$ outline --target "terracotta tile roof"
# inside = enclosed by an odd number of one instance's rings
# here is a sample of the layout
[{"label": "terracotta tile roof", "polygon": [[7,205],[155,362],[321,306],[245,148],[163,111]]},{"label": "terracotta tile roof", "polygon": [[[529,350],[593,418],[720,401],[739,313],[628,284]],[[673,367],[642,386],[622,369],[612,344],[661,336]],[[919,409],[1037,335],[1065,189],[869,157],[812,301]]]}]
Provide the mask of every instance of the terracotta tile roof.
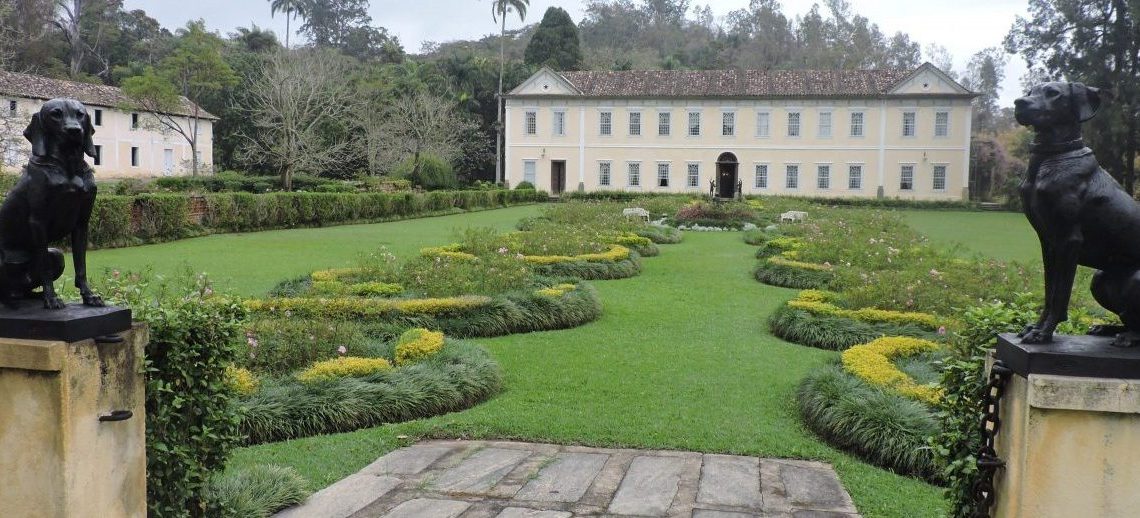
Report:
[{"label": "terracotta tile roof", "polygon": [[587,96],[605,97],[880,97],[915,71],[911,70],[885,69],[879,70],[673,70],[596,71],[560,72],[562,76]]},{"label": "terracotta tile roof", "polygon": [[[93,84],[49,78],[41,76],[4,71],[0,71],[0,95],[5,95],[46,100],[59,97],[73,98],[89,105],[116,108],[131,104],[131,100],[119,88],[98,84]],[[173,114],[188,116],[193,114],[194,104],[183,96],[182,101],[182,109]],[[217,120],[216,116],[200,109],[199,115],[203,118]]]}]

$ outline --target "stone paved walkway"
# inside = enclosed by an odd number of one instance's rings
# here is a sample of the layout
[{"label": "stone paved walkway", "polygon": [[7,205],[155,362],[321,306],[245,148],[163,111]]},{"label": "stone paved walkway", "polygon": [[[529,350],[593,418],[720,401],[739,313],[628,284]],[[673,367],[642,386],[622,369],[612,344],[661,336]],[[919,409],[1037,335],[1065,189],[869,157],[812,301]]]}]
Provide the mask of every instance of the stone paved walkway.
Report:
[{"label": "stone paved walkway", "polygon": [[854,505],[830,466],[822,463],[688,452],[606,449],[513,442],[481,441],[429,441],[391,452],[355,474],[313,495],[305,505],[278,513],[278,518],[346,518],[565,518],[585,516],[717,518],[772,517],[817,518],[844,518],[857,516]]}]

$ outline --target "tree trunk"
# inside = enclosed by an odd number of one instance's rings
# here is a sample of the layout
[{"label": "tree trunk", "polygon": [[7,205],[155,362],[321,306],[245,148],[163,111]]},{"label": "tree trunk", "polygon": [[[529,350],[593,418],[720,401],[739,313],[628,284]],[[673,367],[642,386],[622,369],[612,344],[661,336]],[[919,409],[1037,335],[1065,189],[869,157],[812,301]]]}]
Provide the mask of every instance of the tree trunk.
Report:
[{"label": "tree trunk", "polygon": [[496,181],[500,183],[505,183],[505,173],[502,159],[503,135],[504,131],[502,119],[503,119],[503,79],[505,68],[505,24],[506,14],[505,3],[502,3],[503,8],[500,13],[501,19],[500,54],[500,71],[498,81],[498,92],[496,98],[497,107],[496,118],[496,145],[495,168]]},{"label": "tree trunk", "polygon": [[286,22],[285,47],[288,51],[290,44],[289,45],[290,36],[290,22],[292,15],[292,11],[287,11],[286,13],[287,17]]}]

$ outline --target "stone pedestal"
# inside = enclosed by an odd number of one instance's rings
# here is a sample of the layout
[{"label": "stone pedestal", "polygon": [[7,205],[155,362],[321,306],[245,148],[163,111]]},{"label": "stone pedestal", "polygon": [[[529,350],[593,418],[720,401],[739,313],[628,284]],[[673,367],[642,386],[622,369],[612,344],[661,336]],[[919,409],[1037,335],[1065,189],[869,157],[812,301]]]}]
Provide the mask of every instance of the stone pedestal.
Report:
[{"label": "stone pedestal", "polygon": [[[145,326],[130,327],[129,311],[126,328],[114,334],[123,339],[117,343],[89,338],[71,341],[0,338],[0,515],[8,517],[146,517],[146,481],[143,350],[148,338]],[[63,325],[56,328],[74,332],[74,326]],[[92,318],[78,308],[79,318]]]},{"label": "stone pedestal", "polygon": [[1007,464],[995,477],[997,496],[993,516],[1003,518],[1098,517],[1102,518],[1133,517],[1140,513],[1140,376],[1140,350],[1113,348],[1108,337],[1057,337],[1055,344],[1025,345],[1012,335],[1001,335],[996,356],[1014,371],[1001,400],[1001,427],[996,441],[997,453]]}]

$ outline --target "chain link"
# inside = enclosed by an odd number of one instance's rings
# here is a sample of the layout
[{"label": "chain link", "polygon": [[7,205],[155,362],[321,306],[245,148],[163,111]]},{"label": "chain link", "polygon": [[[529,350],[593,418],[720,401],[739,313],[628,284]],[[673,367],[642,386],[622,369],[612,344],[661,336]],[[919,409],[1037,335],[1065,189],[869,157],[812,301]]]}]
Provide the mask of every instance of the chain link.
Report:
[{"label": "chain link", "polygon": [[975,504],[975,518],[988,518],[992,507],[996,499],[996,492],[994,486],[994,476],[997,470],[1005,465],[1004,461],[998,457],[995,447],[995,439],[1001,426],[1000,413],[1000,401],[1012,372],[1004,363],[999,360],[993,363],[982,395],[983,411],[980,427],[983,443],[976,456],[976,462],[979,472],[979,478],[973,488]]}]

